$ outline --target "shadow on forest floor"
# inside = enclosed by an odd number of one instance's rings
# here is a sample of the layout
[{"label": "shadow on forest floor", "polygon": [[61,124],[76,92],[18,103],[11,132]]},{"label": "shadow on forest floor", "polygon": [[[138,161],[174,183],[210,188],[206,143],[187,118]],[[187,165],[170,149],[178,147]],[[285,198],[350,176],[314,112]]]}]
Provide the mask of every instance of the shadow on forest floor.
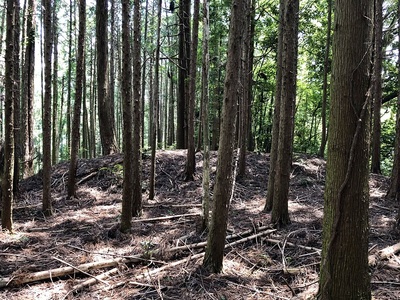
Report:
[{"label": "shadow on forest floor", "polygon": [[[92,285],[74,293],[74,287],[91,278],[86,275],[75,273],[18,286],[10,286],[0,290],[0,299],[239,299],[311,299],[317,288],[321,244],[325,161],[319,158],[296,154],[292,174],[289,206],[292,223],[285,228],[260,236],[239,242],[226,248],[223,274],[206,274],[201,268],[203,247],[188,249],[186,245],[206,241],[206,235],[197,233],[202,193],[202,153],[196,153],[197,169],[195,180],[191,182],[183,181],[186,151],[175,150],[157,152],[156,200],[148,201],[147,192],[143,191],[144,209],[142,218],[134,218],[132,234],[121,234],[117,229],[121,211],[122,173],[122,155],[115,155],[89,160],[80,160],[77,179],[78,185],[78,199],[66,199],[66,186],[69,166],[67,161],[54,166],[52,176],[52,194],[54,203],[55,215],[46,219],[40,211],[41,205],[41,178],[37,175],[22,181],[19,195],[14,208],[15,231],[13,235],[0,233],[0,280],[72,265],[76,266],[89,263],[125,257],[141,257],[130,262],[120,262],[115,272]],[[233,235],[227,242],[232,242],[249,235],[252,229],[269,227],[270,214],[262,212],[264,205],[270,156],[264,154],[248,153],[247,176],[237,180],[229,214],[228,234]],[[392,229],[398,207],[394,202],[384,198],[389,183],[386,177],[373,175],[370,179],[371,200],[370,205],[370,245],[372,254],[399,241],[399,234]],[[373,296],[377,299],[400,299],[399,285],[400,258],[395,255],[371,268]],[[143,187],[148,185],[149,158],[144,155]],[[211,186],[215,180],[216,153],[211,154]],[[87,271],[93,276],[100,275],[110,269],[103,268]],[[163,217],[181,215],[177,218],[154,220],[150,218]]]}]

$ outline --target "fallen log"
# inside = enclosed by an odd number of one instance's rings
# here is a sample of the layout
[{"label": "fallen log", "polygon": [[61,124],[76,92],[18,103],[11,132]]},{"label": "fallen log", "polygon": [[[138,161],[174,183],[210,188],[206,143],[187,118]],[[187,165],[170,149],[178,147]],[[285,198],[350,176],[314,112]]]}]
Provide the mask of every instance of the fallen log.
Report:
[{"label": "fallen log", "polygon": [[43,280],[77,273],[81,273],[77,269],[87,272],[87,271],[97,269],[101,269],[109,267],[113,267],[119,264],[126,263],[140,262],[140,259],[134,257],[129,259],[123,258],[119,258],[115,259],[89,263],[84,264],[73,267],[64,267],[43,271],[27,274],[20,274],[12,277],[0,278],[0,289],[9,286],[16,286],[31,282]]},{"label": "fallen log", "polygon": [[398,254],[396,253],[400,252],[400,243],[399,243],[392,245],[385,248],[381,250],[374,254],[368,256],[368,261],[370,266],[374,266],[377,264],[378,260],[385,260],[389,258],[393,255]]}]

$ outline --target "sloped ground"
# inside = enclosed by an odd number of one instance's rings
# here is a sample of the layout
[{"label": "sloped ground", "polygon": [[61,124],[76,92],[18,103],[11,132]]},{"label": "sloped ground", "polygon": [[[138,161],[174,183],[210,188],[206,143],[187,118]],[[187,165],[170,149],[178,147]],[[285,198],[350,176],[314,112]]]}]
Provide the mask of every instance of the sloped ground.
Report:
[{"label": "sloped ground", "polygon": [[[133,221],[132,234],[122,234],[117,230],[121,209],[122,169],[122,156],[116,155],[90,160],[80,160],[78,174],[78,199],[66,199],[66,188],[69,163],[61,163],[53,168],[52,184],[55,215],[47,219],[41,212],[41,180],[39,176],[34,176],[22,182],[14,213],[15,225],[15,235],[0,233],[0,278],[16,278],[20,275],[57,268],[119,258],[125,256],[142,258],[132,263],[119,263],[117,272],[86,288],[73,293],[75,285],[90,279],[89,275],[75,274],[13,287],[7,287],[0,290],[0,299],[222,299],[310,299],[317,289],[321,244],[325,163],[320,158],[297,155],[293,167],[289,204],[292,223],[286,228],[226,248],[223,274],[206,274],[201,267],[202,258],[195,255],[203,252],[205,248],[185,249],[169,252],[169,248],[205,241],[207,235],[197,233],[198,216],[192,214],[200,212],[202,188],[201,178],[202,156],[197,154],[197,172],[195,182],[183,182],[186,152],[179,151],[159,151],[157,155],[156,200],[148,201],[147,190],[143,192],[144,206],[143,217]],[[269,225],[270,215],[262,212],[266,188],[269,160],[269,155],[249,153],[247,177],[237,180],[230,210],[228,228],[230,235]],[[372,176],[370,181],[371,191],[370,220],[371,224],[370,243],[372,253],[399,242],[399,234],[392,229],[398,207],[384,198],[388,183],[384,176]],[[373,294],[375,299],[400,299],[400,272],[381,263],[371,269]],[[148,185],[149,158],[144,155],[144,188]],[[184,215],[176,219],[148,220],[153,217]],[[213,183],[217,156],[213,152],[211,177]],[[400,268],[400,257],[392,256],[388,262]],[[98,276],[111,268],[87,271],[92,276]]]}]

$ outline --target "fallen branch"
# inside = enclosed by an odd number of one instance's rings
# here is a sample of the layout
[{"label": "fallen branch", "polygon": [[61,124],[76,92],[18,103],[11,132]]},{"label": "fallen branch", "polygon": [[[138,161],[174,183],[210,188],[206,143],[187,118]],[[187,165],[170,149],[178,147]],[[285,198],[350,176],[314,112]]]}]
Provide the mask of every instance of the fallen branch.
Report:
[{"label": "fallen branch", "polygon": [[[294,247],[296,247],[307,250],[312,251],[314,251],[318,253],[319,254],[321,253],[321,249],[316,248],[292,243],[290,242],[286,242],[286,245]],[[276,244],[281,244],[282,242],[278,240],[274,239],[267,239],[264,241]]]},{"label": "fallen branch", "polygon": [[143,205],[143,208],[155,208],[166,207],[183,208],[201,207],[203,205],[201,204],[172,204],[160,203],[158,204],[147,204]]},{"label": "fallen branch", "polygon": [[[56,257],[54,257],[52,258],[68,266],[73,268],[79,272],[84,274],[90,277],[96,281],[96,277],[90,274],[83,270],[82,270],[78,267],[74,266],[71,264],[63,260]],[[108,283],[101,280],[101,279],[97,279],[100,281],[105,284],[109,284]]]},{"label": "fallen branch", "polygon": [[400,252],[400,243],[397,243],[397,244],[387,247],[379,251],[375,254],[368,256],[368,261],[370,266],[374,266],[376,265],[378,260],[385,260],[394,255]]},{"label": "fallen branch", "polygon": [[84,177],[75,184],[78,185],[79,185],[84,182],[94,177],[98,174],[98,170],[95,170],[97,171],[91,173]]},{"label": "fallen branch", "polygon": [[137,218],[139,219],[132,220],[132,222],[150,222],[166,220],[174,219],[184,217],[188,217],[197,216],[200,214],[198,213],[190,213],[188,214],[174,215],[162,217],[157,217],[153,218],[143,219]]},{"label": "fallen branch", "polygon": [[[205,247],[207,243],[205,240],[204,242],[200,242],[192,244],[180,246],[173,247],[165,250],[165,251],[170,252],[172,252],[182,250],[191,250],[199,248]],[[252,229],[242,232],[235,234],[233,234],[226,236],[226,240],[228,240],[240,237],[256,232],[260,232],[266,229],[270,229],[270,227],[268,226],[264,226],[258,228]],[[271,233],[276,231],[276,229],[272,230],[271,230],[267,233]]]},{"label": "fallen branch", "polygon": [[74,267],[64,267],[43,271],[33,273],[29,274],[22,274],[12,277],[0,278],[0,288],[11,286],[16,286],[31,282],[38,281],[51,278],[64,276],[70,274],[79,273],[78,269],[86,272],[90,270],[106,268],[115,266],[122,263],[128,263],[137,262],[140,260],[137,258],[132,258],[128,259],[122,258],[101,261],[84,264]]},{"label": "fallen branch", "polygon": [[[169,264],[156,269],[151,270],[144,274],[140,274],[134,278],[139,279],[149,278],[153,275],[161,272],[172,267],[174,267],[188,262],[195,259],[201,258],[205,255],[205,251],[185,258],[171,263]],[[272,230],[263,231],[245,238],[226,244],[224,248],[226,249],[230,247],[232,247],[236,245],[256,238],[262,236],[269,234],[275,231],[276,231],[276,229],[272,229]]]},{"label": "fallen branch", "polygon": [[72,288],[72,292],[76,292],[83,289],[84,288],[94,284],[98,282],[99,281],[107,284],[108,286],[109,284],[103,280],[108,277],[117,273],[118,273],[118,268],[114,268],[110,270],[92,278],[85,281],[77,285],[76,285]]}]

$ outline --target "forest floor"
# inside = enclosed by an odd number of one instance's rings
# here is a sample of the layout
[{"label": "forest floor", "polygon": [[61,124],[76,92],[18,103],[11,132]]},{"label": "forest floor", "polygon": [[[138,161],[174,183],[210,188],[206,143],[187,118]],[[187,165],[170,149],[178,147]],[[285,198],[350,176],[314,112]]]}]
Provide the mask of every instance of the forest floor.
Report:
[{"label": "forest floor", "polygon": [[[274,230],[270,227],[270,214],[262,212],[265,199],[269,159],[267,154],[248,153],[247,176],[237,180],[229,214],[228,238],[224,259],[224,268],[222,274],[208,274],[201,268],[204,246],[191,244],[206,241],[206,235],[196,232],[201,208],[202,184],[202,154],[196,153],[197,169],[195,180],[187,183],[183,180],[186,152],[177,150],[157,152],[156,199],[148,201],[148,177],[150,158],[144,154],[143,196],[144,206],[142,219],[133,218],[132,234],[121,234],[117,229],[121,211],[122,177],[122,155],[113,155],[95,159],[78,161],[78,199],[67,199],[66,190],[69,163],[61,163],[53,167],[52,180],[52,192],[55,215],[47,218],[41,212],[42,177],[36,175],[21,182],[19,195],[14,208],[14,234],[0,233],[0,287],[0,299],[196,299],[312,299],[317,290],[321,246],[325,161],[319,158],[295,154],[292,173],[289,204],[291,224],[283,229]],[[387,177],[372,175],[370,179],[370,255],[377,254],[381,250],[400,241],[400,234],[393,229],[398,204],[384,198],[389,184]],[[400,299],[400,256],[392,255],[370,267],[372,278],[372,291],[374,299]],[[18,285],[20,279],[45,274],[49,278]],[[216,153],[211,154],[211,186],[215,179]],[[89,280],[95,281],[88,287],[84,286]],[[98,268],[86,267],[87,262]],[[93,277],[101,275],[96,281]]]}]

